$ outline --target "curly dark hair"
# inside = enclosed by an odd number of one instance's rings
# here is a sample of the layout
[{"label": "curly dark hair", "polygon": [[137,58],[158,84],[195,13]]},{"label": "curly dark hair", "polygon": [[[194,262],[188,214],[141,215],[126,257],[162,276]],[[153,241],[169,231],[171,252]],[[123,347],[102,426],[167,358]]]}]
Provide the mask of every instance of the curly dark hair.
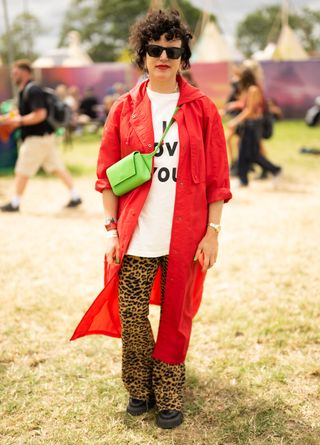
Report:
[{"label": "curly dark hair", "polygon": [[129,43],[135,55],[135,62],[142,70],[144,67],[144,62],[146,54],[146,45],[152,40],[158,41],[162,35],[165,35],[166,40],[168,41],[176,39],[180,39],[182,42],[183,53],[181,57],[182,65],[182,69],[186,69],[190,68],[190,62],[191,52],[189,42],[192,38],[192,34],[187,27],[182,21],[178,11],[174,10],[159,10],[155,11],[151,11],[144,17],[133,25],[130,30],[130,34]]}]

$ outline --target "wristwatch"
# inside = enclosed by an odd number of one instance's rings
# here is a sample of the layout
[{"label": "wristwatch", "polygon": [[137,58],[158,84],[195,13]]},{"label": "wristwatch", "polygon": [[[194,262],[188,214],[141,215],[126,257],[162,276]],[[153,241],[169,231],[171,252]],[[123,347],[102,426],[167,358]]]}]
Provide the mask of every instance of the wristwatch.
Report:
[{"label": "wristwatch", "polygon": [[116,219],[113,217],[106,217],[105,220],[105,227],[107,231],[115,229],[117,229],[117,219]]},{"label": "wristwatch", "polygon": [[208,223],[208,226],[212,228],[218,233],[221,231],[221,225],[219,224],[212,223]]},{"label": "wristwatch", "polygon": [[117,223],[117,219],[113,217],[106,217],[105,220],[105,225],[108,225],[113,223]]}]

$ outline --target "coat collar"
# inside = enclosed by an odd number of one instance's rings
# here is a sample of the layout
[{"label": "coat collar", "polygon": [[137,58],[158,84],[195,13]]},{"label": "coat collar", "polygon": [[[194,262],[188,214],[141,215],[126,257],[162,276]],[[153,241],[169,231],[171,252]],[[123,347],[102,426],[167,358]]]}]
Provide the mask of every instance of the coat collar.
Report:
[{"label": "coat collar", "polygon": [[[146,80],[135,86],[128,94],[132,101],[132,113],[130,118],[130,122],[139,137],[141,144],[141,152],[150,152],[153,150],[154,136],[152,121],[151,104],[150,100],[146,91],[148,80]],[[197,88],[193,87],[179,75],[177,77],[177,81],[179,85],[180,94],[178,104],[182,109],[175,115],[175,119],[179,124],[183,116],[183,105],[191,102],[205,96],[205,94]]]},{"label": "coat collar", "polygon": [[[191,102],[205,96],[203,92],[197,88],[190,85],[181,75],[177,75],[177,81],[179,85],[180,94],[179,98],[178,105],[182,105],[186,103]],[[146,91],[148,80],[145,80],[139,84],[134,87],[129,93],[130,96],[134,104],[134,107],[138,106],[138,104],[142,102],[146,95],[147,97]]]}]

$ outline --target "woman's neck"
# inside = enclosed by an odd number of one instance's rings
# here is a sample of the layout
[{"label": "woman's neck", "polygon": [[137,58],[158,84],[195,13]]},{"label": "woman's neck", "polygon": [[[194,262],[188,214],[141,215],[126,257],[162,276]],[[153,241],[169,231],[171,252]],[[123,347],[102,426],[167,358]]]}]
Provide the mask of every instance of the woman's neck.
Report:
[{"label": "woman's neck", "polygon": [[179,91],[179,87],[177,82],[175,78],[174,81],[170,82],[160,82],[152,81],[152,79],[150,79],[148,85],[149,89],[151,90],[158,93],[166,94],[175,93]]}]

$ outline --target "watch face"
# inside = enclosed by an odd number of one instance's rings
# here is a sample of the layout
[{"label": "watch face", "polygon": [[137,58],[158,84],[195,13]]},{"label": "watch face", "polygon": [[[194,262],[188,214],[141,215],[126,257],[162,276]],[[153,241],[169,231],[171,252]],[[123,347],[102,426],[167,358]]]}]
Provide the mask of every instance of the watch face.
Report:
[{"label": "watch face", "polygon": [[221,225],[219,224],[209,223],[209,226],[213,228],[216,232],[220,232],[221,228]]},{"label": "watch face", "polygon": [[116,220],[112,217],[110,218],[105,218],[105,225],[111,224],[112,223],[116,223]]}]

